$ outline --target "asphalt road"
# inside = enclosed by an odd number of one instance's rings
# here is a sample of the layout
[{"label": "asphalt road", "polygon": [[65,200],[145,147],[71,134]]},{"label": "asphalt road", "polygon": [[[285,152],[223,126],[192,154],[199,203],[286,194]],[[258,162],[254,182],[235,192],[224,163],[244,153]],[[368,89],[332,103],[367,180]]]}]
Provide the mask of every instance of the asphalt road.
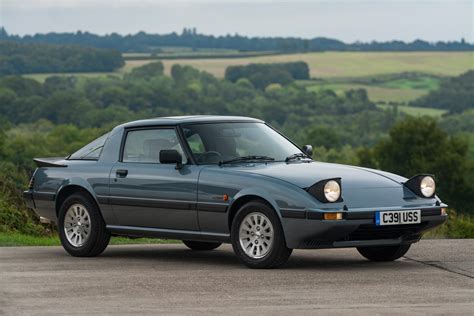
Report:
[{"label": "asphalt road", "polygon": [[236,260],[229,245],[207,252],[195,252],[187,250],[183,245],[144,245],[110,246],[102,256],[95,258],[74,258],[69,256],[59,247],[0,248],[0,314],[65,314],[143,313],[204,314],[212,313],[241,314],[346,314],[402,314],[474,314],[474,239],[468,240],[424,240],[414,245],[405,257],[395,262],[385,263],[374,263],[366,261],[353,249],[323,250],[296,250],[284,268],[273,270],[252,270],[244,267]]}]

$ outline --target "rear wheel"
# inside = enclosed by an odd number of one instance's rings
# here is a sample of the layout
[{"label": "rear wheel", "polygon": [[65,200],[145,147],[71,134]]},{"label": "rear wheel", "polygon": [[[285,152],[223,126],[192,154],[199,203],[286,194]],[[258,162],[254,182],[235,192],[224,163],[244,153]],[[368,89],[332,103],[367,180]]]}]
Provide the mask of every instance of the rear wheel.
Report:
[{"label": "rear wheel", "polygon": [[405,244],[407,245],[391,246],[365,247],[358,247],[357,249],[361,255],[368,259],[372,261],[393,261],[398,259],[404,255],[409,249],[411,245],[409,244]]},{"label": "rear wheel", "polygon": [[208,250],[212,250],[218,248],[221,244],[222,243],[212,242],[205,242],[195,241],[183,240],[182,242],[189,248],[193,250],[203,251]]},{"label": "rear wheel", "polygon": [[231,238],[234,251],[238,257],[243,263],[252,268],[275,268],[285,263],[291,254],[292,250],[286,247],[283,231],[280,221],[274,210],[264,203],[255,201],[245,204],[237,213],[233,221],[231,231]]},{"label": "rear wheel", "polygon": [[110,240],[111,235],[105,227],[105,223],[95,202],[89,197],[85,195],[76,193],[68,197],[63,203],[59,211],[58,224],[59,236],[64,249],[73,256],[82,257],[92,257],[101,254],[106,248]]}]

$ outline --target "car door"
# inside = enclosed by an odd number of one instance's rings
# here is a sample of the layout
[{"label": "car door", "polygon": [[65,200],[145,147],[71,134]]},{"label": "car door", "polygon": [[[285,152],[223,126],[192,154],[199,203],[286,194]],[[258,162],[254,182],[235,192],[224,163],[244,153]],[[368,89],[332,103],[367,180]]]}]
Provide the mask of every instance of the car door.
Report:
[{"label": "car door", "polygon": [[[111,170],[110,179],[110,193],[109,200],[120,225],[168,229],[189,230],[198,231],[198,225],[196,208],[197,192],[197,184],[199,172],[198,166],[186,164],[186,159],[175,127],[166,127],[164,128],[150,128],[130,129],[125,131],[119,160]],[[159,164],[159,151],[173,148],[182,154],[184,167],[177,169],[175,164]]]}]

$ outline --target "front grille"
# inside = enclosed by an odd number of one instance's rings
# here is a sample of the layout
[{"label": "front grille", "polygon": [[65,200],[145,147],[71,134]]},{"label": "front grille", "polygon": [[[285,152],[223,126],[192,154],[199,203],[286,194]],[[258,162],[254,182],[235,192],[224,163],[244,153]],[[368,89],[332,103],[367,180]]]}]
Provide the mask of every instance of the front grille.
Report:
[{"label": "front grille", "polygon": [[373,224],[369,224],[361,225],[354,231],[341,240],[342,241],[371,240],[384,239],[396,239],[402,236],[407,235],[414,235],[419,233],[427,224],[427,222],[423,222],[420,224],[412,224],[392,226],[377,226]]}]

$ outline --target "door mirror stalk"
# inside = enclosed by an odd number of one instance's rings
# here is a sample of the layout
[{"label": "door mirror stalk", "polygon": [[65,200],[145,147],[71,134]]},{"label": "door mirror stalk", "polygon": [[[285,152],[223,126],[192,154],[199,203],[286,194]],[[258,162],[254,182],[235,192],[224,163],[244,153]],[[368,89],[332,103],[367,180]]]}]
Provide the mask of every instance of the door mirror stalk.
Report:
[{"label": "door mirror stalk", "polygon": [[304,153],[308,155],[310,157],[312,157],[313,153],[313,149],[312,145],[304,145],[302,149]]}]

